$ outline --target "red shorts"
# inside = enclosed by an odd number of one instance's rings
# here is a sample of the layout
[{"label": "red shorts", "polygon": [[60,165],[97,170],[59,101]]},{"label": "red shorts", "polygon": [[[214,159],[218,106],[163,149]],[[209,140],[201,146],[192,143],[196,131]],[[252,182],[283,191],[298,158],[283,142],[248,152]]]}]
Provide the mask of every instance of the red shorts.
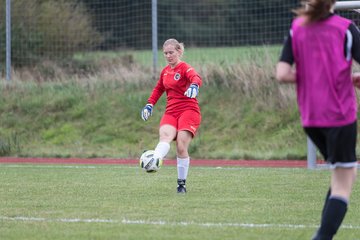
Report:
[{"label": "red shorts", "polygon": [[192,133],[193,137],[195,136],[198,128],[199,128],[201,120],[201,115],[199,112],[192,110],[187,110],[177,115],[166,114],[164,114],[160,122],[160,127],[163,125],[168,124],[173,126],[178,130],[176,131],[186,130]]}]

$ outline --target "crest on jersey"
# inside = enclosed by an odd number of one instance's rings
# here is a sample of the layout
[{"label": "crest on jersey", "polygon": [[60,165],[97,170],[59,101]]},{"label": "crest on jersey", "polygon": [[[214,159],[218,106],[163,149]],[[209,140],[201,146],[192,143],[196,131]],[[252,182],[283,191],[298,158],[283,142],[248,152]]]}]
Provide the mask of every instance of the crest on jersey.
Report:
[{"label": "crest on jersey", "polygon": [[174,76],[174,80],[176,80],[176,81],[180,79],[181,77],[180,73],[176,73]]}]

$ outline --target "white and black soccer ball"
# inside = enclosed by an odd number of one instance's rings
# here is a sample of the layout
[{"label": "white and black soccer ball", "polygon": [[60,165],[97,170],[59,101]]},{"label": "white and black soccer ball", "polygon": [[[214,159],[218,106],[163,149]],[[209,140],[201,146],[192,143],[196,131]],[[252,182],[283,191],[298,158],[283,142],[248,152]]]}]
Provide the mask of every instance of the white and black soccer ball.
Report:
[{"label": "white and black soccer ball", "polygon": [[162,164],[162,159],[157,158],[156,160],[154,157],[154,150],[147,150],[141,155],[140,160],[140,167],[146,171],[146,172],[151,173],[157,172],[160,168]]}]

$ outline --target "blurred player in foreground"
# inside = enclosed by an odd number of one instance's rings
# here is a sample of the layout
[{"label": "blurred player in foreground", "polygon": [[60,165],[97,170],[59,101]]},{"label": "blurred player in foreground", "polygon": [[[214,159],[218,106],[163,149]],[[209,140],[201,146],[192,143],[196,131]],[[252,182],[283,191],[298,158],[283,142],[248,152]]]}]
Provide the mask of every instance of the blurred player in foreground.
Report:
[{"label": "blurred player in foreground", "polygon": [[201,115],[199,105],[196,98],[199,92],[199,88],[202,82],[201,78],[197,72],[188,64],[180,59],[184,52],[184,45],[175,39],[167,39],[163,45],[163,54],[168,64],[161,72],[160,77],[147,102],[141,113],[141,117],[145,122],[152,114],[154,105],[155,105],[164,92],[166,92],[167,98],[166,110],[160,122],[159,135],[159,142],[155,149],[154,157],[163,159],[169,151],[171,142],[176,140],[177,166],[178,177],[177,184],[177,193],[186,193],[186,181],[188,173],[190,161],[188,150],[191,141],[195,135],[200,125],[201,119]]},{"label": "blurred player in foreground", "polygon": [[[357,106],[355,88],[360,86],[360,78],[358,74],[352,75],[352,58],[360,63],[360,34],[356,26],[349,20],[334,14],[335,0],[310,0],[304,2],[303,7],[295,10],[297,17],[293,20],[290,32],[285,42],[279,62],[276,68],[276,76],[279,81],[285,83],[295,83],[297,90],[297,98],[303,129],[317,147],[332,170],[330,187],[323,208],[320,227],[312,239],[317,240],[328,240],[333,239],[345,216],[353,186],[357,173],[356,145],[357,133]],[[295,63],[295,70],[291,67]]]}]

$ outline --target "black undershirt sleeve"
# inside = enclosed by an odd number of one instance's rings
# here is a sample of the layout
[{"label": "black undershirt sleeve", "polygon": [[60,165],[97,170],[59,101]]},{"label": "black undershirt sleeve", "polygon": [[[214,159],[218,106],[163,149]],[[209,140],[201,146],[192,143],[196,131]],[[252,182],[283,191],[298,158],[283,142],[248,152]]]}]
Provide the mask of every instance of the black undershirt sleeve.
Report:
[{"label": "black undershirt sleeve", "polygon": [[[360,64],[360,34],[359,30],[353,22],[349,27],[349,32],[350,30],[353,40],[353,42],[351,50],[352,57],[356,62]],[[346,38],[345,45],[347,41],[347,39]]]},{"label": "black undershirt sleeve", "polygon": [[294,59],[292,49],[292,44],[291,35],[289,31],[288,35],[285,40],[282,51],[279,61],[284,62],[286,62],[290,64],[291,66],[294,62]]}]

